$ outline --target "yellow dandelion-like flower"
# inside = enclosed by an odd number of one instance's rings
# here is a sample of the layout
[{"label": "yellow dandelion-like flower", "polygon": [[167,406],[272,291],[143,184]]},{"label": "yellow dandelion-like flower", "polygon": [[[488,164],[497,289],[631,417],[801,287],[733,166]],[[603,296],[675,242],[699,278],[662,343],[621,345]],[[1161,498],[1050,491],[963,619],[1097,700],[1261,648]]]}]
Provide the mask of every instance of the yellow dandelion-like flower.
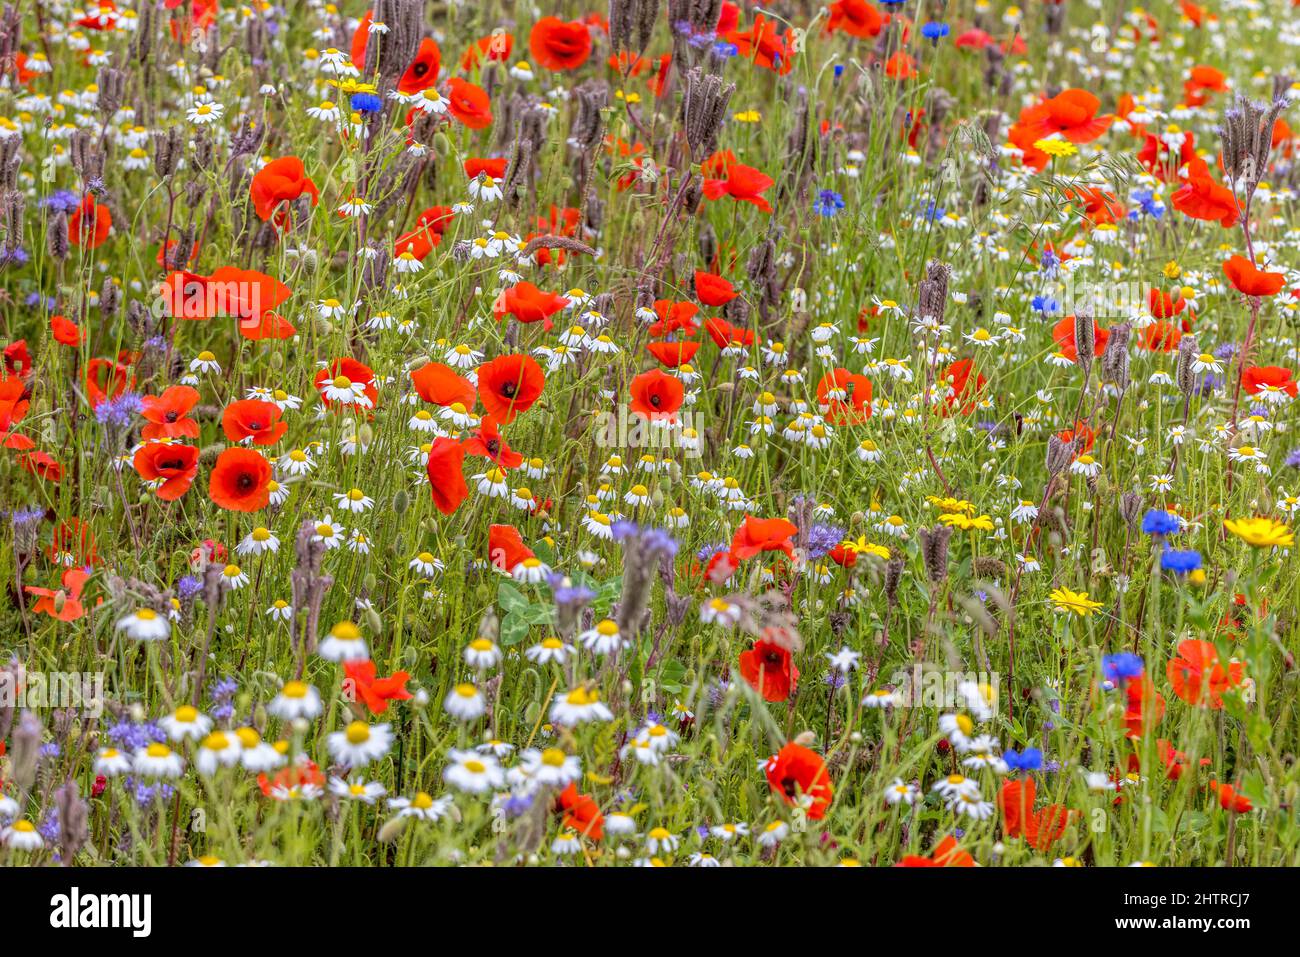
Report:
[{"label": "yellow dandelion-like flower", "polygon": [[1051,591],[1049,598],[1056,610],[1075,614],[1081,617],[1085,617],[1091,614],[1097,609],[1102,607],[1103,603],[1091,600],[1086,592],[1075,592],[1065,587]]},{"label": "yellow dandelion-like flower", "polygon": [[1239,519],[1224,519],[1224,528],[1253,548],[1290,547],[1294,545],[1294,534],[1288,526],[1271,518],[1265,517],[1255,517]]},{"label": "yellow dandelion-like flower", "polygon": [[1038,139],[1033,143],[1033,147],[1045,153],[1052,157],[1063,158],[1076,154],[1078,150],[1074,144],[1067,140],[1059,138]]}]

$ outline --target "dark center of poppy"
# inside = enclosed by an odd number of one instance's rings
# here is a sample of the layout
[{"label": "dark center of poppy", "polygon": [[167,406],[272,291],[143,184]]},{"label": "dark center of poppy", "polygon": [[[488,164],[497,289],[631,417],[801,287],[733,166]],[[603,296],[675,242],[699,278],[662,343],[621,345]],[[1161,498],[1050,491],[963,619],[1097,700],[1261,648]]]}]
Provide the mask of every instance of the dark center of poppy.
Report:
[{"label": "dark center of poppy", "polygon": [[179,417],[179,413],[175,410],[171,410],[165,414],[165,418],[167,422],[172,423],[177,421]]},{"label": "dark center of poppy", "polygon": [[653,406],[658,407],[662,404],[662,398],[658,395],[652,395],[649,399],[650,404]]},{"label": "dark center of poppy", "polygon": [[249,423],[248,427],[250,431],[261,431],[266,427],[259,421],[254,421]]},{"label": "dark center of poppy", "polygon": [[241,473],[238,477],[236,483],[238,487],[241,491],[246,491],[250,489],[254,486],[254,480],[252,475],[248,473]]},{"label": "dark center of poppy", "polygon": [[413,65],[412,70],[415,77],[420,78],[428,71],[428,65],[422,62],[418,62]]},{"label": "dark center of poppy", "polygon": [[772,650],[764,654],[763,659],[765,665],[776,667],[780,667],[782,663],[782,659],[780,655]]},{"label": "dark center of poppy", "polygon": [[491,439],[486,444],[486,448],[492,456],[496,456],[500,452],[501,444],[499,440],[495,439]]},{"label": "dark center of poppy", "polygon": [[501,394],[508,398],[512,398],[517,394],[518,388],[516,384],[512,382],[506,382],[501,387]]},{"label": "dark center of poppy", "polygon": [[793,799],[797,796],[798,790],[798,782],[792,778],[787,777],[782,779],[780,783],[784,794],[789,798]]}]

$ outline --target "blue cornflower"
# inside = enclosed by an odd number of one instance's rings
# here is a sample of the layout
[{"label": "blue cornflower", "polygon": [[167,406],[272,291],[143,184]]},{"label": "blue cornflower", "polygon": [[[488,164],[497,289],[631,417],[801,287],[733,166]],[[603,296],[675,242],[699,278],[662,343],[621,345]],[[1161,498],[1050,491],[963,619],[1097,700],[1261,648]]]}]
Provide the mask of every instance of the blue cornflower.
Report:
[{"label": "blue cornflower", "polygon": [[1160,535],[1167,536],[1178,532],[1181,526],[1177,518],[1164,509],[1151,509],[1143,517],[1141,528],[1144,533],[1150,535]]},{"label": "blue cornflower", "polygon": [[720,56],[729,58],[738,55],[739,49],[737,45],[724,41],[717,41],[713,47],[714,53]]},{"label": "blue cornflower", "polygon": [[1177,550],[1166,548],[1161,557],[1161,569],[1179,574],[1186,574],[1202,567],[1202,558],[1198,551],[1192,550]]},{"label": "blue cornflower", "polygon": [[1037,295],[1031,301],[1031,305],[1034,310],[1045,316],[1051,315],[1060,311],[1060,305],[1054,297],[1049,296]]},{"label": "blue cornflower", "polygon": [[1139,208],[1145,214],[1158,220],[1163,214],[1165,206],[1154,199],[1152,190],[1137,190],[1132,195],[1132,199],[1137,202],[1139,207],[1129,212],[1129,217],[1135,220],[1140,218]]},{"label": "blue cornflower", "polygon": [[819,215],[825,217],[833,216],[845,207],[845,202],[841,194],[828,189],[824,189],[819,192],[814,204],[814,211]]},{"label": "blue cornflower", "polygon": [[382,98],[377,93],[365,92],[359,92],[352,95],[350,100],[351,108],[355,111],[362,113],[369,113],[378,112],[383,106]]},{"label": "blue cornflower", "polygon": [[1022,753],[1012,749],[1003,753],[1002,759],[1010,770],[1025,772],[1041,770],[1043,762],[1043,756],[1042,751],[1036,748],[1026,748]]},{"label": "blue cornflower", "polygon": [[943,22],[929,21],[924,24],[921,31],[923,36],[937,45],[938,40],[948,35],[950,31],[949,25]]},{"label": "blue cornflower", "polygon": [[1119,685],[1128,680],[1141,677],[1144,671],[1144,663],[1141,657],[1131,652],[1122,652],[1103,656],[1102,661],[1102,673],[1113,684]]}]

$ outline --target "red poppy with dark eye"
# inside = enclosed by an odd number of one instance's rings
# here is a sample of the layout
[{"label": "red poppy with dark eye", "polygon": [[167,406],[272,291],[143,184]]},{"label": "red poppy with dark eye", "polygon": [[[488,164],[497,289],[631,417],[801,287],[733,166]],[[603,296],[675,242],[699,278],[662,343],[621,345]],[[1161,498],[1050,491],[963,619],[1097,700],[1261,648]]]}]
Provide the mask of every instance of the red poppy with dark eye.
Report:
[{"label": "red poppy with dark eye", "polygon": [[739,670],[743,679],[767,701],[786,701],[797,686],[799,671],[793,662],[789,651],[776,643],[759,640],[753,648],[739,655]]},{"label": "red poppy with dark eye", "polygon": [[630,385],[631,401],[629,407],[632,413],[653,421],[675,421],[675,415],[684,401],[684,385],[680,380],[657,369],[635,376]]},{"label": "red poppy with dark eye", "polygon": [[509,424],[519,414],[530,408],[541,395],[545,385],[545,376],[539,364],[529,356],[521,354],[513,354],[499,357],[480,366],[478,370],[478,388],[479,396],[489,417],[501,424]]},{"label": "red poppy with dark eye", "polygon": [[187,416],[200,398],[199,392],[190,386],[178,385],[167,388],[158,396],[144,396],[141,401],[141,415],[149,423],[142,427],[141,436],[147,441],[185,437],[196,438],[200,433],[199,425]]},{"label": "red poppy with dark eye", "polygon": [[164,502],[178,499],[188,491],[196,475],[199,452],[197,447],[174,443],[149,442],[142,446],[133,457],[133,466],[144,481],[163,480],[156,493]]},{"label": "red poppy with dark eye", "polygon": [[284,435],[288,428],[287,423],[281,422],[282,410],[274,403],[256,399],[246,399],[230,403],[224,410],[222,416],[222,427],[228,439],[233,442],[241,442],[250,438],[254,445],[272,445]]},{"label": "red poppy with dark eye", "polygon": [[501,433],[494,419],[490,416],[483,419],[478,430],[465,441],[465,449],[467,454],[485,457],[501,468],[508,469],[516,468],[523,463],[523,456],[509,447]]}]

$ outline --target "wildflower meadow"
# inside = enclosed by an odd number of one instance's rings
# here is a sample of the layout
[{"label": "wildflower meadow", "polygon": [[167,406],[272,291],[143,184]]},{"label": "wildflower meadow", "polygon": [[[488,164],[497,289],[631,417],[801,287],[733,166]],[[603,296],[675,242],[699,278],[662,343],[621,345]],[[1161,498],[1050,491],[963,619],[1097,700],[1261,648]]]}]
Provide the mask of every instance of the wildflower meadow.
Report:
[{"label": "wildflower meadow", "polygon": [[1275,866],[1300,864],[1300,585],[1293,528],[1300,511],[1300,166],[1300,5],[1290,0],[1024,0],[851,0],[367,1],[7,0],[0,11],[0,860],[10,866],[981,867]]}]

